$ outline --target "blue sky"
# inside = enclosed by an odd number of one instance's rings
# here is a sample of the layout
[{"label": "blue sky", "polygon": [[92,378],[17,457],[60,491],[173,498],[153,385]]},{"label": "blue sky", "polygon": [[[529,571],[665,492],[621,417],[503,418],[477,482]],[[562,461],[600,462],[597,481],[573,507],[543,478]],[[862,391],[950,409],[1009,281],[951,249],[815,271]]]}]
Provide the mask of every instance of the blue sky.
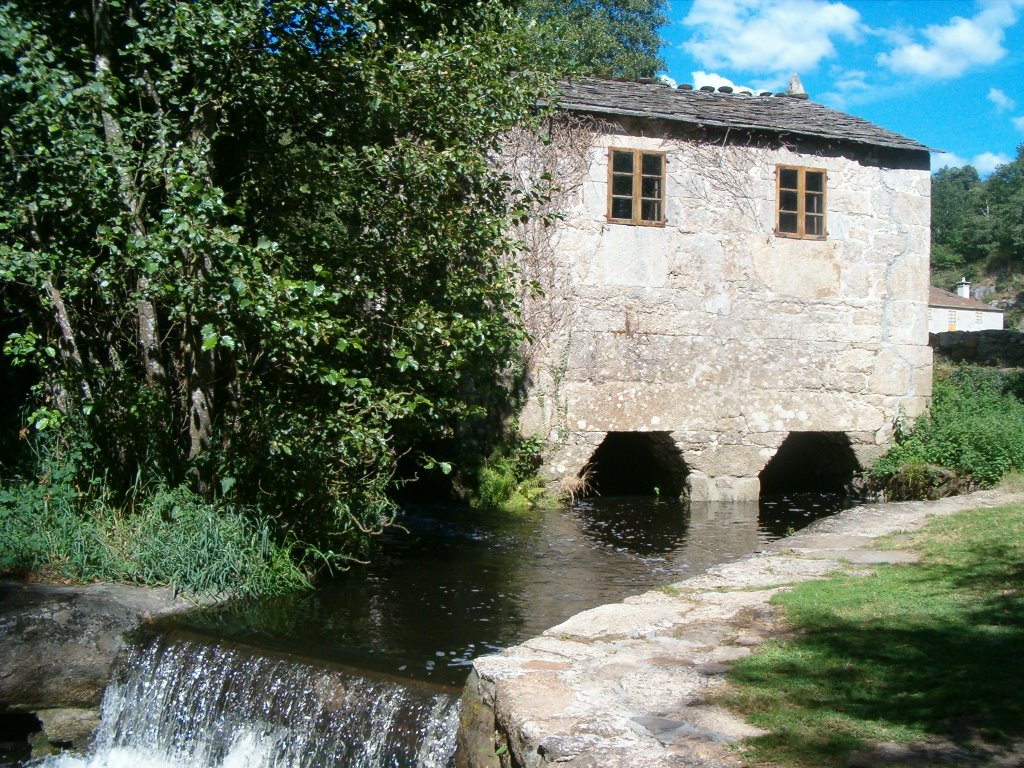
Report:
[{"label": "blue sky", "polygon": [[669,23],[663,31],[667,76],[678,83],[743,86],[752,90],[784,90],[792,74],[797,72],[812,100],[859,116],[948,153],[932,155],[933,169],[970,163],[984,175],[1016,156],[1016,148],[1024,142],[1024,0],[688,0],[670,0]]}]

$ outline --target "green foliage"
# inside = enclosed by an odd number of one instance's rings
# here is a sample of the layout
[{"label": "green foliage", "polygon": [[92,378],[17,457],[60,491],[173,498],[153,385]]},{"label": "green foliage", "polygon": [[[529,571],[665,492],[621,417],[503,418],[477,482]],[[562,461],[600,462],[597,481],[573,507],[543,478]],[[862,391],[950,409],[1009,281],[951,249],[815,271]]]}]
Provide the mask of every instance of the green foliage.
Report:
[{"label": "green foliage", "polygon": [[962,275],[973,278],[991,275],[1001,278],[1024,270],[1024,144],[1018,148],[1015,160],[997,168],[988,179],[982,180],[973,167],[941,169],[932,176],[932,221],[933,283],[947,289]]},{"label": "green foliage", "polygon": [[189,488],[203,505],[219,499],[272,512],[276,537],[293,536],[330,556],[344,553],[392,519],[388,494],[397,456],[425,444],[453,444],[453,435],[508,411],[521,333],[511,261],[512,224],[524,214],[491,160],[500,132],[529,119],[546,79],[523,64],[531,38],[497,2],[416,3],[366,2],[99,0],[91,4],[0,1],[0,268],[6,360],[36,373],[25,445],[46,437],[65,458],[75,453],[73,486],[99,476],[116,509],[146,508],[128,496],[143,477],[154,487]]},{"label": "green foliage", "polygon": [[984,746],[1024,737],[1024,660],[1018,650],[1024,639],[1024,594],[1020,577],[1024,569],[1024,507],[1016,506],[968,511],[930,524],[914,537],[914,547],[923,557],[917,566],[880,566],[869,575],[843,576],[801,584],[772,599],[783,606],[792,637],[766,645],[760,652],[739,661],[730,674],[731,690],[717,702],[743,711],[751,721],[772,733],[745,743],[745,758],[778,766],[844,766],[856,750],[865,764],[872,762],[863,755],[879,742],[926,742],[937,737],[955,741],[985,765],[991,756]]},{"label": "green foliage", "polygon": [[544,493],[543,483],[537,475],[541,459],[542,441],[535,437],[525,439],[514,436],[491,455],[479,470],[476,492],[473,498],[474,507],[486,510],[504,509],[518,511],[529,509]]},{"label": "green foliage", "polygon": [[995,485],[1007,472],[1024,470],[1024,406],[1019,397],[1022,391],[1020,374],[961,364],[951,368],[937,367],[930,411],[916,420],[911,428],[898,432],[895,445],[872,466],[871,477],[882,484],[900,478],[911,488],[926,488],[929,467],[943,468],[968,477],[983,488]]},{"label": "green foliage", "polygon": [[563,74],[592,75],[627,79],[652,78],[665,66],[659,52],[663,42],[659,31],[667,22],[665,0],[523,0],[520,5],[523,16],[536,22],[534,30],[547,56],[553,58],[555,70]]},{"label": "green foliage", "polygon": [[169,586],[194,596],[254,596],[276,594],[310,587],[293,538],[278,543],[272,522],[231,506],[206,503],[186,488],[157,488],[145,494],[145,501],[129,515],[109,504],[98,482],[84,492],[73,486],[65,475],[46,476],[43,482],[15,482],[0,490],[0,571],[30,571],[52,578],[86,582],[95,580]]}]

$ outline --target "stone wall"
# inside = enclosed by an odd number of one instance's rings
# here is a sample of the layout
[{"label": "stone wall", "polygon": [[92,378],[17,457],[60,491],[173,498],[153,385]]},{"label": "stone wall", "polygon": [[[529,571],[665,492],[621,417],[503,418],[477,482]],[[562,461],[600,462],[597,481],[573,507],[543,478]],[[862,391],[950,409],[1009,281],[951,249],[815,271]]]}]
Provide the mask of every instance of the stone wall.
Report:
[{"label": "stone wall", "polygon": [[979,364],[1012,367],[1024,367],[1024,333],[1005,329],[970,332],[965,331],[945,332],[930,335],[929,342],[937,356],[953,361],[967,361]]},{"label": "stone wall", "polygon": [[[896,414],[919,415],[930,397],[932,355],[927,340],[930,177],[925,153],[873,159],[814,144],[734,145],[696,140],[650,121],[596,136],[585,177],[555,236],[564,276],[560,297],[565,322],[531,369],[531,398],[521,420],[524,433],[546,435],[554,448],[545,469],[552,478],[576,477],[609,432],[657,431],[670,433],[686,462],[690,498],[706,500],[757,498],[758,475],[790,431],[845,432],[862,461],[874,457],[889,443]],[[608,147],[639,148],[667,152],[667,224],[663,227],[614,225],[606,221]],[[827,240],[817,241],[775,237],[776,163],[827,170]]]}]

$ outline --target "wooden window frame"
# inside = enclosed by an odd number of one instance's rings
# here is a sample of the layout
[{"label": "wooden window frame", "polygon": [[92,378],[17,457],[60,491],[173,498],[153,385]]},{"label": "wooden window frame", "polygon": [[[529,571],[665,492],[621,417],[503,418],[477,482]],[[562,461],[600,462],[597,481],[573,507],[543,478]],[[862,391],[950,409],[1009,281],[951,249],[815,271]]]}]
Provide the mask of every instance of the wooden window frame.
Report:
[{"label": "wooden window frame", "polygon": [[[632,148],[608,147],[608,177],[606,218],[609,223],[643,226],[664,227],[666,223],[666,173],[667,161],[666,152]],[[643,156],[652,156],[660,158],[661,164],[658,186],[661,194],[655,198],[642,196],[644,178],[656,178],[655,174],[644,174],[643,169]],[[633,158],[631,174],[615,170],[614,158],[616,153],[629,153]],[[631,199],[631,218],[613,216],[613,204],[616,199]],[[631,195],[614,194],[614,181],[617,176],[622,177],[631,176]],[[657,219],[643,219],[643,203],[657,201],[661,216]]]},{"label": "wooden window frame", "polygon": [[[776,165],[776,218],[775,235],[780,237],[823,241],[827,239],[827,206],[828,178],[826,169],[789,165]],[[780,223],[783,213],[795,214],[797,228],[796,232],[782,230]],[[797,200],[797,207],[795,211],[791,209],[782,210],[783,191],[796,192]],[[795,189],[790,187],[783,189],[782,184],[783,171],[794,171],[797,175],[797,185]],[[807,174],[818,174],[821,178],[821,192],[807,189]],[[807,223],[808,217],[820,218],[820,233],[807,232]],[[807,201],[813,197],[820,197],[820,213],[807,211]]]}]

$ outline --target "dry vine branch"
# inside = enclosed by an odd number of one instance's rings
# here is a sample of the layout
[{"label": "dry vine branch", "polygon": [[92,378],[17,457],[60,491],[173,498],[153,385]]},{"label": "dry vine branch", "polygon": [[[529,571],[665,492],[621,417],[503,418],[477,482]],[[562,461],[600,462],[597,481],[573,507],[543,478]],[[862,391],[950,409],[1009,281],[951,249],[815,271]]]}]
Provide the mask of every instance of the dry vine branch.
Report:
[{"label": "dry vine branch", "polygon": [[520,298],[524,324],[530,337],[522,353],[528,367],[543,360],[558,359],[559,355],[551,355],[553,348],[563,343],[572,328],[571,269],[558,250],[560,231],[557,223],[576,201],[591,163],[591,153],[597,135],[607,130],[607,125],[591,117],[569,114],[550,117],[542,131],[517,130],[506,135],[500,163],[511,174],[515,194],[529,206],[531,214],[516,232],[522,246],[516,257],[520,280]]},{"label": "dry vine branch", "polygon": [[686,150],[687,162],[698,171],[699,177],[704,183],[691,183],[690,190],[694,196],[714,204],[724,196],[734,208],[753,221],[760,231],[765,231],[764,222],[758,211],[758,205],[763,199],[756,184],[751,183],[751,170],[768,179],[773,164],[768,149],[779,146],[779,140],[768,141],[748,133],[737,136],[735,132],[727,130],[718,136],[706,133],[690,136]]}]

